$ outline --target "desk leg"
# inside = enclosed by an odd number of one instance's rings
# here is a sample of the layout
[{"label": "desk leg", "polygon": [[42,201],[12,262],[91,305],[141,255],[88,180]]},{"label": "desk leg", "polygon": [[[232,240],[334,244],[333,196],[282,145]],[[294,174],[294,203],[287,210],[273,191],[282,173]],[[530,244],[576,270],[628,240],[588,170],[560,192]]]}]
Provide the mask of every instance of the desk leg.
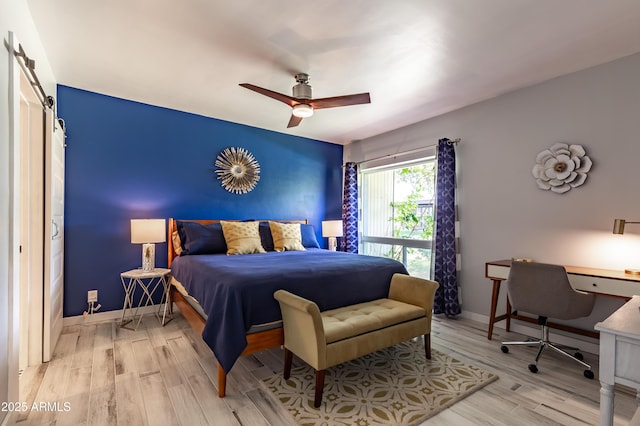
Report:
[{"label": "desk leg", "polygon": [[488,331],[488,340],[492,340],[493,327],[496,320],[496,314],[497,304],[499,296],[501,281],[494,279],[493,281],[492,296],[490,310],[490,315]]},{"label": "desk leg", "polygon": [[609,426],[613,425],[614,411],[613,412],[614,400],[614,385],[601,382],[600,399],[600,422],[601,426]]},{"label": "desk leg", "polygon": [[510,302],[508,296],[506,298],[506,323],[506,331],[508,332],[510,331],[511,311],[511,307]]}]

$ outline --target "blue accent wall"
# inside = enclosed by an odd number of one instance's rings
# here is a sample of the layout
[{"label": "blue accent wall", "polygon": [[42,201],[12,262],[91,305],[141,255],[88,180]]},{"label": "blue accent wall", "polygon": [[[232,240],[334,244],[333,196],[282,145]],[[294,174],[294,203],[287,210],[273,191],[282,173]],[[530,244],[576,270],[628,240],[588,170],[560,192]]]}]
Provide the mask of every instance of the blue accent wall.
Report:
[{"label": "blue accent wall", "polygon": [[[342,146],[247,126],[188,113],[112,97],[65,86],[58,86],[58,115],[65,120],[67,131],[65,202],[65,283],[64,316],[80,315],[86,309],[87,290],[98,289],[102,311],[122,309],[124,294],[119,274],[141,266],[141,245],[130,243],[130,218],[233,219],[308,219],[315,228],[320,245],[327,246],[321,235],[321,220],[341,217]],[[253,191],[239,196],[222,188],[214,172],[214,160],[223,149],[231,146],[246,148],[260,164],[260,180]],[[167,266],[167,243],[156,244],[156,267]]]}]

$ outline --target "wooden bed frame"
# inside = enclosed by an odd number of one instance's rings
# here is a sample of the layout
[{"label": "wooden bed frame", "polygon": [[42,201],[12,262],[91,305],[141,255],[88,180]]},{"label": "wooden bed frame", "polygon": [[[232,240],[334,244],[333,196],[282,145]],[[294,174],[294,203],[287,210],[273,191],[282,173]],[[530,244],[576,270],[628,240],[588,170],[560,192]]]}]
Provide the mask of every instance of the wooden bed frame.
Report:
[{"label": "wooden bed frame", "polygon": [[[246,355],[275,347],[282,346],[284,342],[283,327],[279,327],[269,330],[247,334],[247,346],[241,355]],[[170,307],[175,303],[179,310],[195,331],[201,335],[205,325],[205,319],[187,302],[179,291],[173,286],[171,286],[169,295]],[[177,220],[169,217],[167,243],[168,241],[168,267],[170,268],[174,258],[178,256],[174,251],[172,234],[177,230]],[[226,377],[228,373],[218,364],[218,393],[219,397],[224,397],[226,392]],[[219,220],[179,220],[183,221],[196,222],[204,225],[221,222]],[[276,222],[308,224],[308,220],[278,220]],[[268,222],[268,220],[259,220],[259,222]]]}]

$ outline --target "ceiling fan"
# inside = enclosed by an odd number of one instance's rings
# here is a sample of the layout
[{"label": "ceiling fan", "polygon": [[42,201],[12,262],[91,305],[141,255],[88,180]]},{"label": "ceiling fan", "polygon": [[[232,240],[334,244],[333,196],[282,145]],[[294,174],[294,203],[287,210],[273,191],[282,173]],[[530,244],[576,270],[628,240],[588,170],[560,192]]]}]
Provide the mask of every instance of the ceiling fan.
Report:
[{"label": "ceiling fan", "polygon": [[299,73],[294,76],[297,83],[293,88],[293,96],[289,96],[247,83],[239,84],[243,87],[282,102],[292,107],[292,115],[287,126],[289,128],[298,126],[303,119],[312,116],[315,109],[331,108],[345,106],[370,103],[370,97],[369,93],[364,93],[332,97],[326,98],[312,99],[312,90],[309,84],[309,75],[304,73]]}]

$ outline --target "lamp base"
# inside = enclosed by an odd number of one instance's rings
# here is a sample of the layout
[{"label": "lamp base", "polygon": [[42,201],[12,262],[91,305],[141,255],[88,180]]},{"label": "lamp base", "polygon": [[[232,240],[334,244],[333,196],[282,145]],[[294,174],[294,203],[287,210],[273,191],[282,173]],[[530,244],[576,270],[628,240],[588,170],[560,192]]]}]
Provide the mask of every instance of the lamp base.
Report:
[{"label": "lamp base", "polygon": [[142,270],[145,272],[150,272],[154,271],[155,267],[155,244],[151,243],[146,243],[142,245]]},{"label": "lamp base", "polygon": [[640,269],[626,269],[624,270],[625,274],[634,275],[640,275]]},{"label": "lamp base", "polygon": [[337,249],[337,238],[335,237],[328,237],[328,247],[330,251],[336,251]]}]

